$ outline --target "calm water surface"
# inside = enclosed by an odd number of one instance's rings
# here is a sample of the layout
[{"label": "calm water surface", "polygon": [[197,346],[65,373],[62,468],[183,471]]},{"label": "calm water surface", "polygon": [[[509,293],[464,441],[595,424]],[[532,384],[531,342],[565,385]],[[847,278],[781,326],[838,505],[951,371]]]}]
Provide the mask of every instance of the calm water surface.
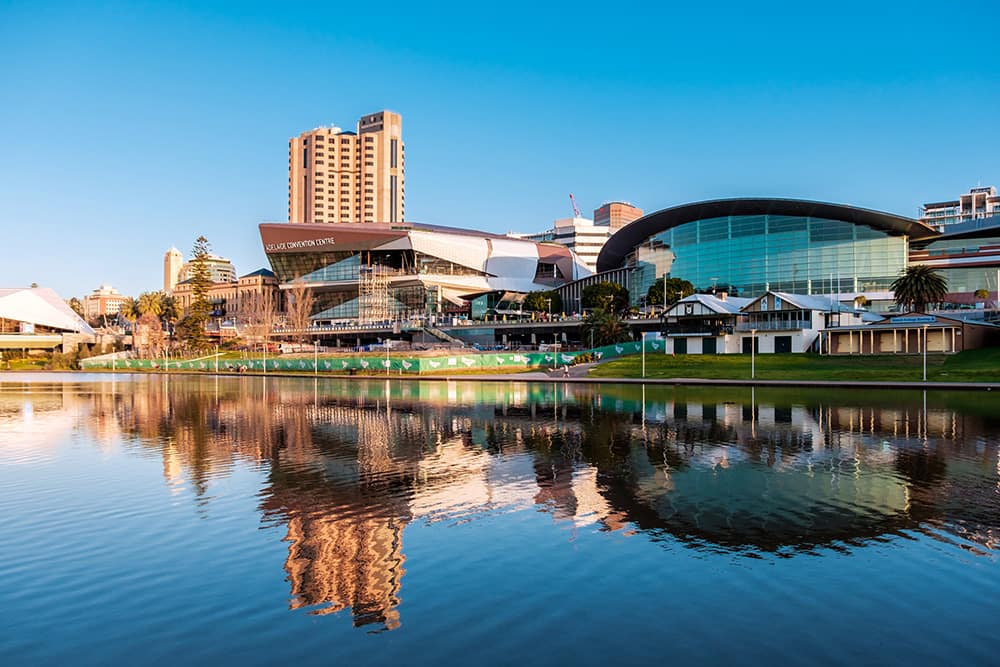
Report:
[{"label": "calm water surface", "polygon": [[439,382],[85,375],[3,375],[0,380],[0,658],[2,664],[547,664],[748,664],[999,664],[996,624],[1000,621],[1000,397],[989,393],[879,392]]}]

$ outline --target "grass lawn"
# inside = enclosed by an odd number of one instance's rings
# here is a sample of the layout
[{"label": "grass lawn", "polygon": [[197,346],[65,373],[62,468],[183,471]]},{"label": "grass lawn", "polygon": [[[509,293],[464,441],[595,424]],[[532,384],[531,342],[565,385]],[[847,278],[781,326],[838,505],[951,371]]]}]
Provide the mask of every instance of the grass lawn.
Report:
[{"label": "grass lawn", "polygon": [[[755,379],[792,380],[890,381],[921,381],[923,356],[884,355],[859,357],[821,356],[813,354],[757,354]],[[751,355],[664,355],[646,354],[646,378],[683,378],[750,379]],[[1000,348],[989,348],[950,355],[927,355],[927,373],[929,381],[1000,382]],[[598,365],[591,370],[590,377],[641,378],[641,355],[633,355]]]},{"label": "grass lawn", "polygon": [[49,364],[49,358],[22,358],[20,359],[15,359],[0,363],[0,368],[4,368],[13,371],[38,370],[43,370],[47,368]]}]

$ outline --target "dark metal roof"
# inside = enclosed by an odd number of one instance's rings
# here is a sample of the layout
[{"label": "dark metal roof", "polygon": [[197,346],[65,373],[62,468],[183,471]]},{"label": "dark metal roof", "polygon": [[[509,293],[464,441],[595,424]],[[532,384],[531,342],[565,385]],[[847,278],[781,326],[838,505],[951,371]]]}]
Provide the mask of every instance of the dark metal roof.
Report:
[{"label": "dark metal roof", "polygon": [[972,238],[993,237],[1000,235],[1000,214],[984,218],[978,218],[959,223],[947,225],[942,233],[938,236],[926,239],[926,242],[916,245],[925,247],[929,241]]},{"label": "dark metal roof", "polygon": [[246,278],[250,277],[261,276],[273,278],[276,278],[276,275],[270,270],[266,268],[262,268],[257,270],[239,277],[242,278]]},{"label": "dark metal roof", "polygon": [[910,236],[913,240],[936,236],[939,232],[916,220],[892,214],[844,205],[805,200],[762,198],[736,198],[698,202],[665,209],[649,214],[630,223],[611,236],[605,244],[597,260],[597,271],[601,272],[620,267],[631,250],[653,235],[689,222],[700,220],[736,215],[772,215],[805,216],[848,222],[866,226],[892,234]]}]

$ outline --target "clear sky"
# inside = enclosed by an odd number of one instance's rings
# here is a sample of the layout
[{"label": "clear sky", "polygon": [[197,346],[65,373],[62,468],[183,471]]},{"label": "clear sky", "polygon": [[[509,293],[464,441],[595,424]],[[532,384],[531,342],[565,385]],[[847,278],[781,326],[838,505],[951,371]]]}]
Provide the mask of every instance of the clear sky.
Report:
[{"label": "clear sky", "polygon": [[494,231],[539,231],[571,213],[568,193],[573,192],[585,214],[608,199],[627,199],[648,211],[708,198],[758,195],[813,198],[915,216],[921,202],[952,198],[978,184],[1000,186],[1000,55],[995,2],[663,3],[315,3],[190,2],[66,3],[0,1],[0,286],[47,285],[68,299],[108,282],[129,295],[162,288],[162,254],[173,244],[187,255],[196,236],[206,235],[216,252],[233,259],[241,275],[266,265],[256,225],[262,221],[285,221],[287,209],[287,139],[315,126],[335,124],[348,129],[366,112],[387,108],[403,114],[408,220]]}]

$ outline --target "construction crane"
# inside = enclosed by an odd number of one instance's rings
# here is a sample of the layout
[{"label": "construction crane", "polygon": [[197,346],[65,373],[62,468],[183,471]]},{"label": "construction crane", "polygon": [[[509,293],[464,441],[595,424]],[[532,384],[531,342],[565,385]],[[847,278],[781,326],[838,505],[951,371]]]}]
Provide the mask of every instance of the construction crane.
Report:
[{"label": "construction crane", "polygon": [[580,211],[575,201],[574,195],[570,192],[569,197],[571,202],[575,218],[581,218],[582,216]]}]

